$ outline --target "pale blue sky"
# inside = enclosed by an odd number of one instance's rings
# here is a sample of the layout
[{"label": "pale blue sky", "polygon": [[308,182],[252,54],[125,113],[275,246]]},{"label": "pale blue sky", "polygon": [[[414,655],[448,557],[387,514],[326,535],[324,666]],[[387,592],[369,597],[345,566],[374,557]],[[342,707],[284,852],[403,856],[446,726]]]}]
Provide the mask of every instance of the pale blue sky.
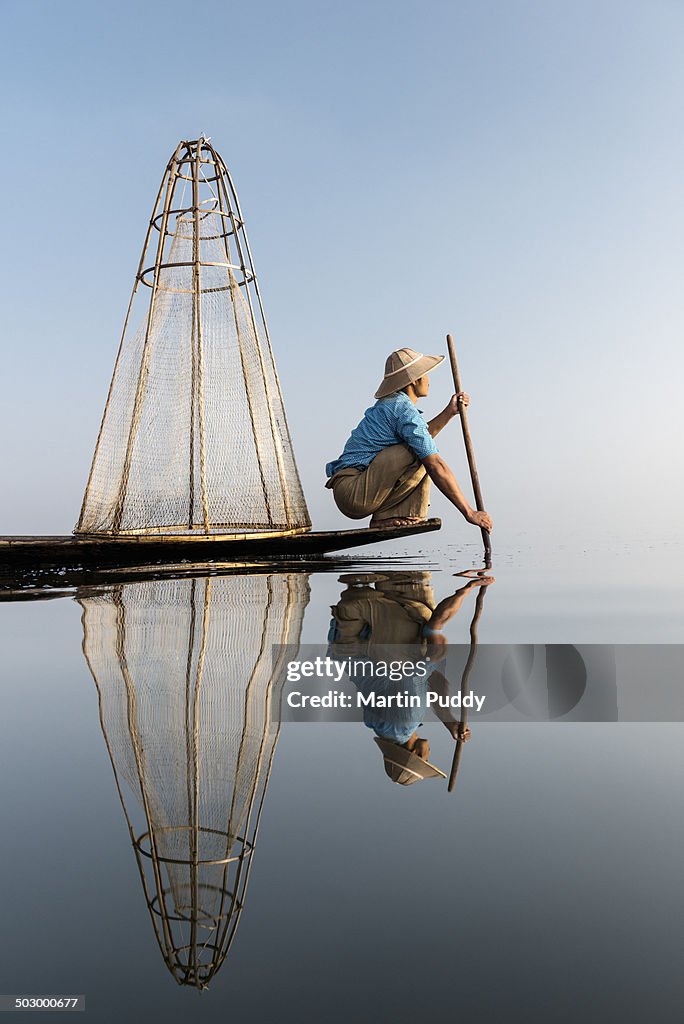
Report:
[{"label": "pale blue sky", "polygon": [[[0,533],[69,532],[76,521],[146,224],[164,167],[178,140],[207,132],[233,172],[253,249],[304,486],[316,527],[342,524],[322,483],[324,463],[335,456],[371,398],[389,350],[407,344],[428,352],[443,351],[445,332],[455,333],[465,387],[473,396],[471,422],[486,501],[502,537],[524,529],[647,530],[657,539],[681,529],[682,327],[684,4],[659,0],[308,3],[88,3],[3,0],[3,226],[1,311],[3,482]],[[448,369],[437,370],[426,412],[436,411],[450,396]],[[458,471],[464,466],[460,436],[443,434],[442,452]],[[439,496],[432,510],[451,515]]]}]

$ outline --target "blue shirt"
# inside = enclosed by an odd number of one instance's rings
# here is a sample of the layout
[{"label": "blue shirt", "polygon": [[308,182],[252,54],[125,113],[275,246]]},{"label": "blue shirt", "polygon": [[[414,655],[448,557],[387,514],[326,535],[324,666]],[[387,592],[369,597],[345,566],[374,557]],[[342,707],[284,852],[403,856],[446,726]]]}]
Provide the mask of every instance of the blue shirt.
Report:
[{"label": "blue shirt", "polygon": [[326,477],[331,477],[341,469],[353,466],[366,467],[379,452],[392,445],[405,443],[420,460],[437,453],[438,449],[429,433],[426,421],[406,394],[400,391],[378,401],[365,411],[363,419],[352,432],[340,457],[326,466]]}]

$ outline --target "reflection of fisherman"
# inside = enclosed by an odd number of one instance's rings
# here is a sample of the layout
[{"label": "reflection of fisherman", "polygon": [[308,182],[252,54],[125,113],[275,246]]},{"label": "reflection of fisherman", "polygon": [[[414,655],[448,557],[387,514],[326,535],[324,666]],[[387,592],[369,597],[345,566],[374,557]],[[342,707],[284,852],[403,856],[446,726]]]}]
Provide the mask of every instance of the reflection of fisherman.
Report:
[{"label": "reflection of fisherman", "polygon": [[[448,696],[448,681],[435,665],[443,659],[447,642],[440,631],[459,609],[469,591],[493,581],[491,577],[477,577],[435,606],[429,571],[385,574],[348,574],[339,579],[349,585],[334,607],[329,639],[337,654],[358,659],[378,657],[380,647],[386,645],[416,645],[415,660],[430,658],[427,675],[402,676],[401,681],[354,672],[352,679],[365,696],[371,691],[387,694],[400,692],[419,696],[419,707],[402,706],[389,709],[369,706],[364,707],[364,723],[376,733],[376,741],[383,754],[385,771],[393,781],[406,785],[428,777],[445,776],[442,771],[429,763],[430,744],[428,740],[417,735],[428,688],[442,696]],[[448,707],[437,707],[436,713],[454,738],[467,740],[471,732],[452,716]]]}]

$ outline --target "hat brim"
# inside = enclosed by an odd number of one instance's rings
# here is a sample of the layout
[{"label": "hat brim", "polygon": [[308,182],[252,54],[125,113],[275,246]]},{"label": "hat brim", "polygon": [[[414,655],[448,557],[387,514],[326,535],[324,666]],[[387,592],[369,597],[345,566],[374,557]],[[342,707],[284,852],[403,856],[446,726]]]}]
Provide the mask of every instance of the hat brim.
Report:
[{"label": "hat brim", "polygon": [[374,396],[376,400],[386,397],[402,389],[431,371],[444,361],[445,355],[435,356],[425,355],[408,367],[402,368],[389,376],[385,376]]},{"label": "hat brim", "polygon": [[446,773],[423,758],[392,741],[375,736],[374,740],[383,754],[383,758],[391,764],[408,771],[422,779],[437,777],[446,778]]}]

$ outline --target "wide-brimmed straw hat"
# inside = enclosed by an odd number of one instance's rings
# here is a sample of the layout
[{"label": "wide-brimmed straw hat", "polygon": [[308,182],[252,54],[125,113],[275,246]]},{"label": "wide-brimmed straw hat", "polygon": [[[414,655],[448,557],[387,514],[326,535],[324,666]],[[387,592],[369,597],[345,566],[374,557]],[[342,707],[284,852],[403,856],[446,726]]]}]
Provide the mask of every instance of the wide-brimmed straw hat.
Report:
[{"label": "wide-brimmed straw hat", "polygon": [[383,754],[385,771],[392,781],[402,785],[409,785],[427,778],[438,777],[446,778],[446,774],[437,767],[406,748],[396,743],[376,736],[374,739]]},{"label": "wide-brimmed straw hat", "polygon": [[410,348],[402,348],[391,353],[386,361],[384,377],[374,397],[380,399],[402,389],[432,370],[444,360],[445,356],[437,356],[425,355]]}]

